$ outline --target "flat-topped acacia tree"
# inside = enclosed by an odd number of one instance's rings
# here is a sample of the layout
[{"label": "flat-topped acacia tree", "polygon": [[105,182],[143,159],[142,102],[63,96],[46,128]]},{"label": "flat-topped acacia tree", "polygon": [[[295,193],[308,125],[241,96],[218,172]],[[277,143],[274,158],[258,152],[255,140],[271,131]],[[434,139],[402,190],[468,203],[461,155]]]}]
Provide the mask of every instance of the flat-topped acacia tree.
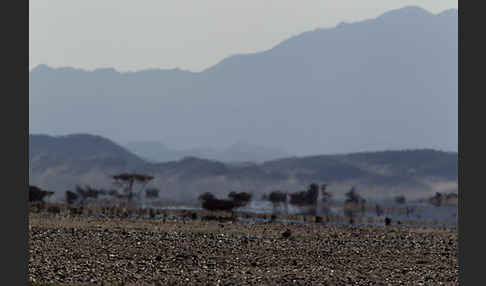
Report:
[{"label": "flat-topped acacia tree", "polygon": [[[115,180],[115,184],[119,185],[123,188],[124,196],[127,198],[128,202],[131,202],[134,196],[138,196],[142,192],[144,188],[150,181],[154,179],[154,177],[149,175],[133,173],[120,173],[111,177]],[[134,190],[134,184],[140,184],[141,188],[136,192]]]}]

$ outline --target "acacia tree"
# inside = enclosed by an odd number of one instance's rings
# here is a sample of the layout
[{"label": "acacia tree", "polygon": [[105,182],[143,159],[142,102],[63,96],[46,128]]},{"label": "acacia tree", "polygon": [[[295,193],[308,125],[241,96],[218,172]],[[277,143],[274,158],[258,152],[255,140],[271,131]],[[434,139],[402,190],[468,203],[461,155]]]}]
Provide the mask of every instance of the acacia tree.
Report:
[{"label": "acacia tree", "polygon": [[[149,175],[133,173],[122,173],[111,177],[115,180],[114,184],[121,186],[125,197],[126,197],[128,202],[131,202],[135,196],[138,197],[145,187],[150,181],[154,179],[154,177]],[[137,191],[134,191],[134,185],[139,183],[140,187]]]}]

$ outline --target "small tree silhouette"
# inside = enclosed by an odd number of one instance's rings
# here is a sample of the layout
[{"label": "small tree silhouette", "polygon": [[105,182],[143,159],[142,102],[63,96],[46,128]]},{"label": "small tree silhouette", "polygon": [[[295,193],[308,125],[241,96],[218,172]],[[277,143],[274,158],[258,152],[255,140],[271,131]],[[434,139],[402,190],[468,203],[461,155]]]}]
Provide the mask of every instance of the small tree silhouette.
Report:
[{"label": "small tree silhouette", "polygon": [[204,193],[199,196],[199,200],[203,201],[212,200],[210,199],[215,199],[215,197],[212,193],[208,192],[206,192]]},{"label": "small tree silhouette", "polygon": [[395,198],[395,202],[398,204],[404,204],[406,203],[406,199],[405,196],[401,195],[396,197]]},{"label": "small tree silhouette", "polygon": [[269,196],[266,197],[266,199],[272,203],[273,208],[273,212],[275,213],[278,206],[283,203],[285,204],[285,209],[287,214],[288,214],[287,195],[286,193],[279,191],[272,191]]},{"label": "small tree silhouette", "polygon": [[68,189],[65,193],[65,198],[68,205],[72,205],[73,204],[78,200],[79,196],[79,195],[69,190]]},{"label": "small tree silhouette", "polygon": [[323,205],[322,204],[322,208],[323,214],[328,216],[330,212],[330,209],[329,204],[332,198],[332,194],[326,191],[327,187],[327,184],[322,184],[321,187],[321,193],[322,197],[321,201]]},{"label": "small tree silhouette", "polygon": [[329,202],[332,197],[332,194],[326,191],[327,187],[327,184],[322,184],[321,187],[322,202],[327,203]]},{"label": "small tree silhouette", "polygon": [[367,201],[359,195],[356,190],[355,187],[352,187],[349,192],[345,193],[346,199],[345,203],[363,204]]},{"label": "small tree silhouette", "polygon": [[102,189],[96,189],[91,187],[87,185],[83,188],[84,187],[77,186],[75,187],[75,191],[78,196],[81,200],[81,202],[80,200],[81,205],[85,205],[88,200],[91,199],[95,199],[95,200],[101,195],[105,195],[106,191]]},{"label": "small tree silhouette", "polygon": [[458,200],[458,194],[456,193],[451,193],[453,192],[446,194],[445,193],[444,204],[457,204]]},{"label": "small tree silhouette", "polygon": [[234,201],[236,206],[239,207],[246,206],[251,199],[252,198],[252,194],[244,192],[240,192],[238,193],[234,192],[230,192],[228,196],[228,197]]},{"label": "small tree silhouette", "polygon": [[[122,173],[111,177],[116,181],[114,183],[122,187],[122,190],[129,203],[132,202],[133,198],[138,196],[140,193],[149,182],[155,178],[149,175],[140,174],[134,173]],[[141,188],[137,191],[134,191],[134,187],[135,183],[141,184]]]},{"label": "small tree silhouette", "polygon": [[375,210],[376,216],[381,217],[379,216],[383,215],[384,211],[382,207],[378,204],[375,205]]},{"label": "small tree silhouette", "polygon": [[202,201],[202,207],[207,210],[212,211],[231,211],[237,206],[235,202],[233,200],[217,199],[212,193],[206,192],[199,196],[199,200]]},{"label": "small tree silhouette", "polygon": [[44,198],[52,196],[54,193],[55,192],[46,191],[42,190],[42,189],[36,186],[29,186],[29,202],[43,202]]},{"label": "small tree silhouette", "polygon": [[344,209],[345,211],[345,216],[349,217],[349,218],[354,220],[355,213],[357,212],[356,208],[360,207],[362,212],[364,213],[366,200],[360,196],[357,192],[355,187],[352,187],[345,195],[346,197]]},{"label": "small tree silhouette", "polygon": [[436,194],[428,200],[430,204],[431,204],[438,207],[442,205],[444,198],[443,194],[438,192],[436,192]]},{"label": "small tree silhouette", "polygon": [[290,194],[290,203],[294,205],[301,206],[312,205],[316,203],[318,196],[319,191],[319,187],[317,184],[313,183],[308,186],[308,190],[306,191],[302,191]]},{"label": "small tree silhouette", "polygon": [[156,188],[150,188],[145,191],[146,197],[151,199],[156,198],[160,197],[159,196],[159,194],[160,190]]},{"label": "small tree silhouette", "polygon": [[107,193],[107,195],[115,198],[120,198],[122,197],[117,190],[113,189],[111,191],[110,189]]},{"label": "small tree silhouette", "polygon": [[456,199],[458,198],[458,194],[456,193],[451,192],[451,193],[446,194],[446,199]]},{"label": "small tree silhouette", "polygon": [[287,194],[283,192],[279,191],[272,191],[268,197],[268,200],[273,203],[281,203],[286,201]]},{"label": "small tree silhouette", "polygon": [[353,209],[345,208],[344,211],[344,215],[347,219],[348,218],[350,224],[353,224],[354,223],[355,211],[351,210]]}]

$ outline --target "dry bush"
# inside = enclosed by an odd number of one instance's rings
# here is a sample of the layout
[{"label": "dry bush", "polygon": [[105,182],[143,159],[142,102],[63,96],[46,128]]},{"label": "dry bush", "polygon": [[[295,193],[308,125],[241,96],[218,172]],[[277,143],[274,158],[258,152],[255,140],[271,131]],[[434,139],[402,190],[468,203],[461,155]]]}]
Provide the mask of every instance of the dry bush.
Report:
[{"label": "dry bush", "polygon": [[55,193],[50,191],[45,191],[40,188],[36,186],[29,185],[29,202],[43,202],[44,200],[44,198],[52,196]]},{"label": "dry bush", "polygon": [[290,203],[294,205],[299,206],[314,205],[316,202],[318,197],[319,187],[317,184],[313,183],[311,184],[310,184],[307,191],[302,191],[290,194]]},{"label": "dry bush", "polygon": [[234,208],[236,208],[244,205],[251,199],[251,195],[244,193],[235,193],[233,192],[228,196],[232,199],[219,199],[215,197],[212,193],[207,192],[200,195],[199,199],[202,203],[203,208],[209,211],[219,211],[232,212]]}]

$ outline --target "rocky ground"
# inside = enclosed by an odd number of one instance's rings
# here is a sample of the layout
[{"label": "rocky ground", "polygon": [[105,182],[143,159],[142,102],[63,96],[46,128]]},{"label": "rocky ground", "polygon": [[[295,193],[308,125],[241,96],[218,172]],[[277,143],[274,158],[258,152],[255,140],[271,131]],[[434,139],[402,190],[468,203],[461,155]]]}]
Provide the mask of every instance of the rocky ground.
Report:
[{"label": "rocky ground", "polygon": [[396,225],[390,226],[334,226],[312,223],[299,224],[235,222],[168,219],[164,222],[161,218],[131,219],[91,217],[31,213],[29,224],[30,246],[29,279],[35,286],[50,282],[54,285],[82,285],[87,284],[110,285],[319,285],[458,285],[457,228],[429,228]]}]

